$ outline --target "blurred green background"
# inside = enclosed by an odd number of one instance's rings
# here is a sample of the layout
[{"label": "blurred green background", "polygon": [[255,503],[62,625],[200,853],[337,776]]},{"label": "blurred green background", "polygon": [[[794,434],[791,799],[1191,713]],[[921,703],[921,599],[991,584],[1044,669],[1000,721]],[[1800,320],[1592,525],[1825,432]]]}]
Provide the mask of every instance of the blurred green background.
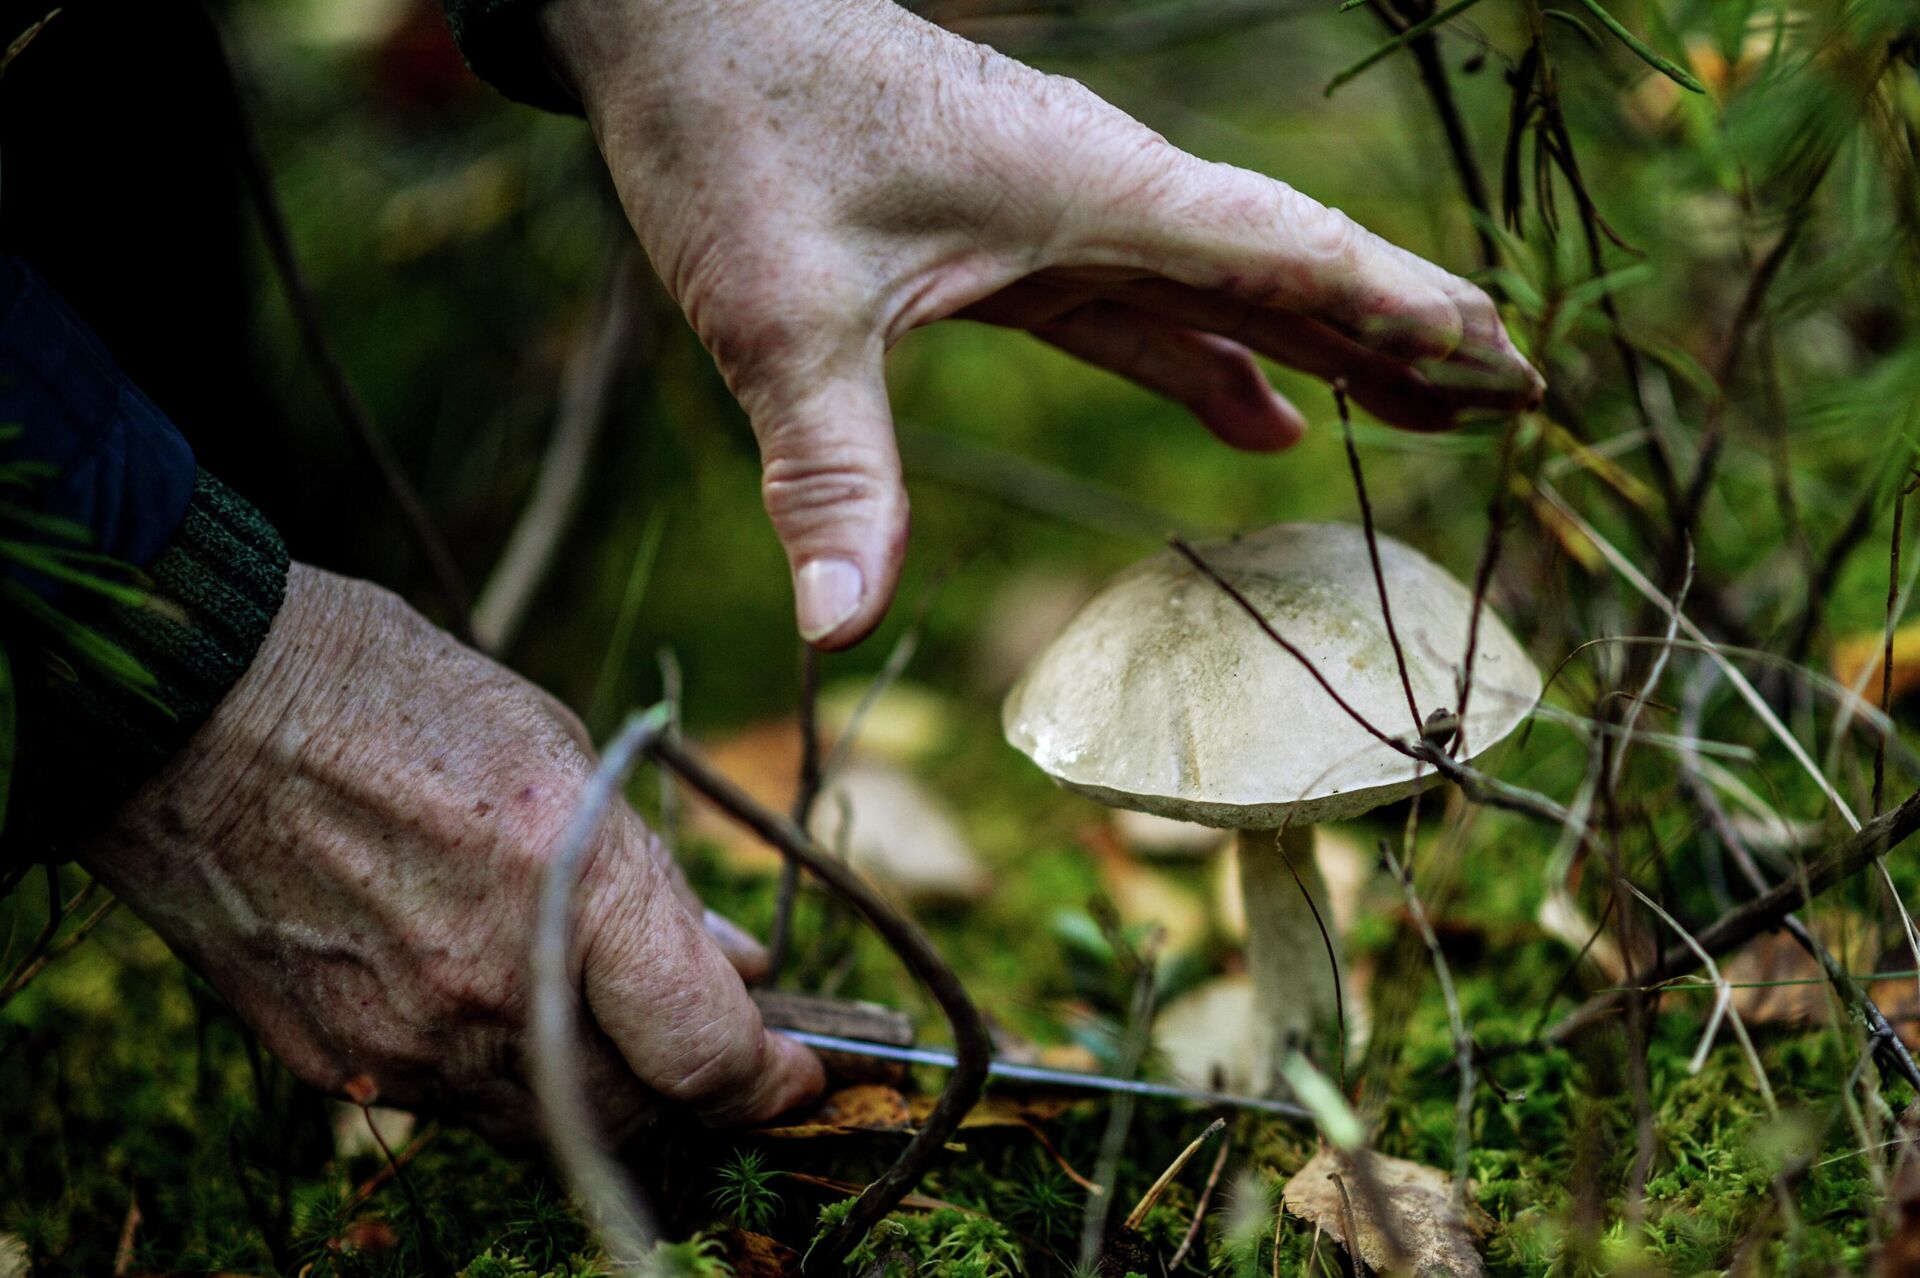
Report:
[{"label": "blurred green background", "polygon": [[[1328,97],[1327,82],[1384,38],[1372,12],[1282,0],[1065,0],[1052,6],[949,0],[928,15],[1086,84],[1193,152],[1282,178],[1404,246],[1488,284],[1557,395],[1502,458],[1503,421],[1424,438],[1355,423],[1379,525],[1470,580],[1500,493],[1510,521],[1489,598],[1547,670],[1597,635],[1659,633],[1659,620],[1526,486],[1544,478],[1669,590],[1674,540],[1651,455],[1657,442],[1688,476],[1706,433],[1724,449],[1693,530],[1693,609],[1717,635],[1826,670],[1836,638],[1875,634],[1885,619],[1893,485],[1910,464],[1920,386],[1920,190],[1913,12],[1892,1],[1637,0],[1613,7],[1620,20],[1699,76],[1707,92],[1687,93],[1605,33],[1588,11],[1487,0],[1444,29],[1438,50],[1493,199],[1494,219],[1475,222],[1430,96],[1403,50]],[[1328,388],[1274,369],[1315,429],[1287,455],[1233,454],[1175,408],[1009,332],[946,322],[904,339],[888,366],[915,520],[899,605],[877,636],[823,664],[830,686],[872,674],[908,628],[924,627],[909,678],[936,693],[939,726],[914,763],[997,874],[986,901],[925,919],[994,1018],[1043,1042],[1077,1041],[1110,1060],[1127,995],[1085,907],[1105,882],[1081,835],[1099,810],[1053,788],[998,740],[997,702],[1015,668],[1082,593],[1177,529],[1211,535],[1282,519],[1358,518]],[[628,239],[585,125],[507,104],[464,73],[433,4],[262,0],[219,13],[298,248],[339,354],[473,584],[487,578],[534,483],[567,362],[588,339]],[[315,1104],[263,1061],[231,1017],[124,912],[0,1013],[0,1222],[54,1272],[102,1272],[134,1185],[147,1205],[136,1270],[327,1263],[343,1273],[430,1270],[435,1232],[457,1266],[495,1244],[537,1266],[585,1245],[536,1172],[451,1137],[419,1162],[424,1208],[383,1200],[404,1236],[398,1252],[342,1253],[341,1187],[376,1164],[333,1157]],[[633,359],[619,379],[579,515],[507,661],[610,730],[624,709],[661,696],[660,650],[678,657],[687,728],[705,741],[793,712],[799,667],[785,563],[760,508],[756,453],[741,413],[670,301],[647,279]],[[1703,1076],[1686,1074],[1698,1019],[1663,1017],[1648,1058],[1662,1150],[1641,1221],[1620,1200],[1636,1130],[1619,1064],[1556,1053],[1512,1059],[1502,1093],[1478,1099],[1473,1171],[1500,1227],[1488,1255],[1504,1273],[1722,1268],[1774,1209],[1781,1138],[1726,1044]],[[282,482],[256,494],[303,560],[382,582],[443,616],[407,530],[343,435],[256,243],[250,346],[274,413],[257,442]],[[1519,1039],[1553,999],[1573,952],[1535,925],[1557,830],[1492,812],[1454,847],[1430,824],[1418,882],[1455,948],[1468,1019],[1483,1043]],[[1814,1024],[1763,1041],[1776,1088],[1828,1158],[1799,1191],[1805,1227],[1765,1236],[1763,1269],[1859,1267],[1875,1242],[1881,1188],[1832,1105],[1860,1083],[1846,1029]],[[1389,891],[1354,941],[1407,979],[1396,1048],[1373,1061],[1387,1152],[1450,1166],[1453,1104],[1445,1013]],[[1690,921],[1711,918],[1727,890],[1665,755],[1643,749],[1627,778],[1632,872]],[[1515,74],[1540,21],[1569,142],[1610,237],[1593,269],[1574,191],[1531,126],[1513,149],[1521,216],[1499,224]],[[1737,767],[1779,810],[1838,831],[1810,782],[1722,686],[1707,713],[1710,734],[1752,751]],[[1544,724],[1502,762],[1503,777],[1568,802],[1587,773],[1584,730]],[[1022,1154],[981,1144],[930,1188],[989,1208],[1031,1188]],[[690,837],[685,855],[709,898],[757,928],[772,917],[770,884]],[[1571,662],[1554,704],[1584,720],[1646,667],[1616,647]],[[861,939],[840,987],[929,1013],[873,942]],[[1834,899],[1874,963],[1900,931],[1885,897],[1855,883]],[[1823,760],[1832,710],[1804,678],[1768,690]],[[1124,1173],[1144,1185],[1189,1134],[1185,1120],[1146,1125]],[[1162,973],[1169,996],[1234,958],[1217,927]],[[1788,229],[1795,238],[1748,318],[1743,358],[1719,368],[1759,268]],[[1248,1134],[1256,1165],[1289,1173],[1311,1149],[1302,1133]],[[17,955],[45,911],[38,879],[0,908]],[[1835,783],[1865,808],[1869,749],[1833,749]],[[1084,1171],[1100,1135],[1098,1116],[1080,1115],[1058,1139]],[[1252,1272],[1224,1232],[1199,1253],[1218,1272]],[[803,946],[838,936],[810,898],[801,915]],[[775,1231],[801,1246],[818,1202],[803,1200]],[[1664,731],[1696,657],[1648,710]],[[1891,869],[1904,891],[1920,880],[1904,856]],[[1498,270],[1480,261],[1480,230],[1496,242]],[[1806,651],[1786,652],[1812,605]]]}]

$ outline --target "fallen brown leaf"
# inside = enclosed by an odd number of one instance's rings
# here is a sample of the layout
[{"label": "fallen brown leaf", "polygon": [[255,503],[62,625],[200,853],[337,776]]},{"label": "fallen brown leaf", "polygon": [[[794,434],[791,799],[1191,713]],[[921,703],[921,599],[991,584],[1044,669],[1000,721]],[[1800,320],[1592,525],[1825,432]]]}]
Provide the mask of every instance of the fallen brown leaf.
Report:
[{"label": "fallen brown leaf", "polygon": [[734,1228],[718,1235],[735,1278],[782,1278],[799,1272],[800,1253],[768,1236]]},{"label": "fallen brown leaf", "polygon": [[[1080,1101],[1059,1097],[1023,1098],[997,1094],[982,1099],[960,1122],[960,1129],[1003,1128],[1024,1130],[1039,1144],[1068,1178],[1090,1192],[1103,1193],[1095,1183],[1078,1172],[1058,1150],[1039,1124],[1065,1112]],[[916,1097],[908,1103],[916,1122],[924,1121],[937,1103],[938,1097]]]},{"label": "fallen brown leaf", "polygon": [[[1491,1229],[1493,1221],[1469,1201],[1469,1219],[1463,1222],[1455,1215],[1450,1177],[1435,1168],[1366,1151],[1351,1155],[1324,1148],[1284,1185],[1284,1209],[1338,1239],[1371,1268],[1384,1272],[1393,1259],[1390,1237],[1398,1243],[1411,1270],[1418,1275],[1451,1278],[1476,1278],[1486,1272],[1476,1245]],[[1371,1176],[1387,1209],[1388,1221],[1377,1219],[1362,1178],[1363,1172]],[[1350,1214],[1354,1237],[1349,1240],[1346,1224]],[[1356,1167],[1355,1159],[1366,1159],[1365,1169]]]},{"label": "fallen brown leaf", "polygon": [[[976,899],[991,887],[990,876],[942,800],[910,773],[895,764],[857,752],[828,782],[814,809],[808,832],[824,847],[834,850],[844,841],[849,862],[877,886],[905,903]],[[801,740],[794,721],[788,718],[757,724],[703,747],[709,762],[760,803],[777,811],[790,810],[797,790]],[[780,855],[695,795],[688,807],[688,828],[716,845],[729,868],[741,874],[776,873]]]},{"label": "fallen brown leaf", "polygon": [[811,1110],[780,1126],[760,1129],[759,1134],[768,1138],[802,1140],[875,1132],[911,1132],[916,1121],[903,1094],[891,1087],[877,1084],[859,1084],[833,1091]]},{"label": "fallen brown leaf", "polygon": [[[1830,666],[1835,680],[1849,687],[1859,686],[1869,703],[1879,705],[1885,645],[1885,632],[1876,628],[1836,640],[1831,653]],[[1897,702],[1920,685],[1920,621],[1898,627],[1894,632],[1891,687],[1892,701]]]},{"label": "fallen brown leaf", "polygon": [[1111,900],[1124,923],[1157,925],[1164,933],[1163,953],[1178,953],[1192,948],[1203,939],[1208,929],[1207,912],[1191,882],[1182,883],[1178,875],[1144,864],[1127,849],[1109,824],[1089,824],[1079,831],[1079,840],[1095,860],[1103,893]]},{"label": "fallen brown leaf", "polygon": [[1178,858],[1199,859],[1219,852],[1232,845],[1233,832],[1130,809],[1117,809],[1110,815],[1111,823],[1122,842],[1135,853],[1152,858]]}]

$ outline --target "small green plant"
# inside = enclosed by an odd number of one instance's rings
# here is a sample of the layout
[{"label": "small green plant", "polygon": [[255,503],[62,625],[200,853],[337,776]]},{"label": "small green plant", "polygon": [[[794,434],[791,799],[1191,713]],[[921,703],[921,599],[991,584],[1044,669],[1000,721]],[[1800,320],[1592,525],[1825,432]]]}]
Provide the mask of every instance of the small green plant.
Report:
[{"label": "small green plant", "polygon": [[723,1257],[721,1247],[717,1240],[697,1234],[679,1243],[662,1243],[655,1247],[642,1271],[652,1278],[731,1278],[732,1268]]},{"label": "small green plant", "polygon": [[1018,1183],[1005,1197],[1006,1213],[1009,1223],[1046,1243],[1069,1239],[1077,1229],[1082,1209],[1083,1194],[1061,1171],[1036,1159],[1032,1175]]},{"label": "small green plant", "polygon": [[985,1217],[955,1213],[938,1213],[934,1223],[949,1215],[955,1217],[936,1243],[929,1250],[929,1257],[938,1272],[965,1275],[969,1278],[1011,1278],[1025,1271],[1021,1247],[1006,1227]]},{"label": "small green plant", "polygon": [[778,1214],[780,1199],[770,1182],[782,1173],[767,1167],[761,1150],[741,1149],[734,1152],[718,1172],[719,1183],[711,1196],[712,1202],[725,1221],[734,1227],[765,1234]]},{"label": "small green plant", "polygon": [[523,1258],[509,1253],[502,1254],[490,1247],[460,1271],[459,1278],[534,1278],[535,1271]]}]

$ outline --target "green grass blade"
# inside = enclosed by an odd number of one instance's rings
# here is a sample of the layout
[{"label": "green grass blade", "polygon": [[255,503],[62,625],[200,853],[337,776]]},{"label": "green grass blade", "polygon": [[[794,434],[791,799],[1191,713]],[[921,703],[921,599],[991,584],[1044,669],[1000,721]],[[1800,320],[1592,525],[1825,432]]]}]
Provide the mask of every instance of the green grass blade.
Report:
[{"label": "green grass blade", "polygon": [[1479,0],[1455,0],[1455,2],[1407,28],[1335,76],[1324,89],[1324,96],[1330,96],[1339,88],[1409,42],[1459,15],[1479,2]]},{"label": "green grass blade", "polygon": [[1705,86],[1687,70],[1660,54],[1626,28],[1597,0],[1580,0],[1585,8],[1615,36],[1646,63],[1689,91],[1705,94]]}]

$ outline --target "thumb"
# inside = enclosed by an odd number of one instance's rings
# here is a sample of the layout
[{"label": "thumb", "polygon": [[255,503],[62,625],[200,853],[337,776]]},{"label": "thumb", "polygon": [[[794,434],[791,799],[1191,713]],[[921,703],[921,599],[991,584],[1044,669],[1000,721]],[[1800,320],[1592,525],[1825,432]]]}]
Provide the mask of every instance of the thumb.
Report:
[{"label": "thumb", "polygon": [[791,565],[797,626],[803,638],[821,648],[839,649],[859,641],[878,624],[893,597],[907,536],[909,513],[878,348],[834,361],[811,361],[803,372],[775,376],[742,394],[761,447],[763,501]]}]

